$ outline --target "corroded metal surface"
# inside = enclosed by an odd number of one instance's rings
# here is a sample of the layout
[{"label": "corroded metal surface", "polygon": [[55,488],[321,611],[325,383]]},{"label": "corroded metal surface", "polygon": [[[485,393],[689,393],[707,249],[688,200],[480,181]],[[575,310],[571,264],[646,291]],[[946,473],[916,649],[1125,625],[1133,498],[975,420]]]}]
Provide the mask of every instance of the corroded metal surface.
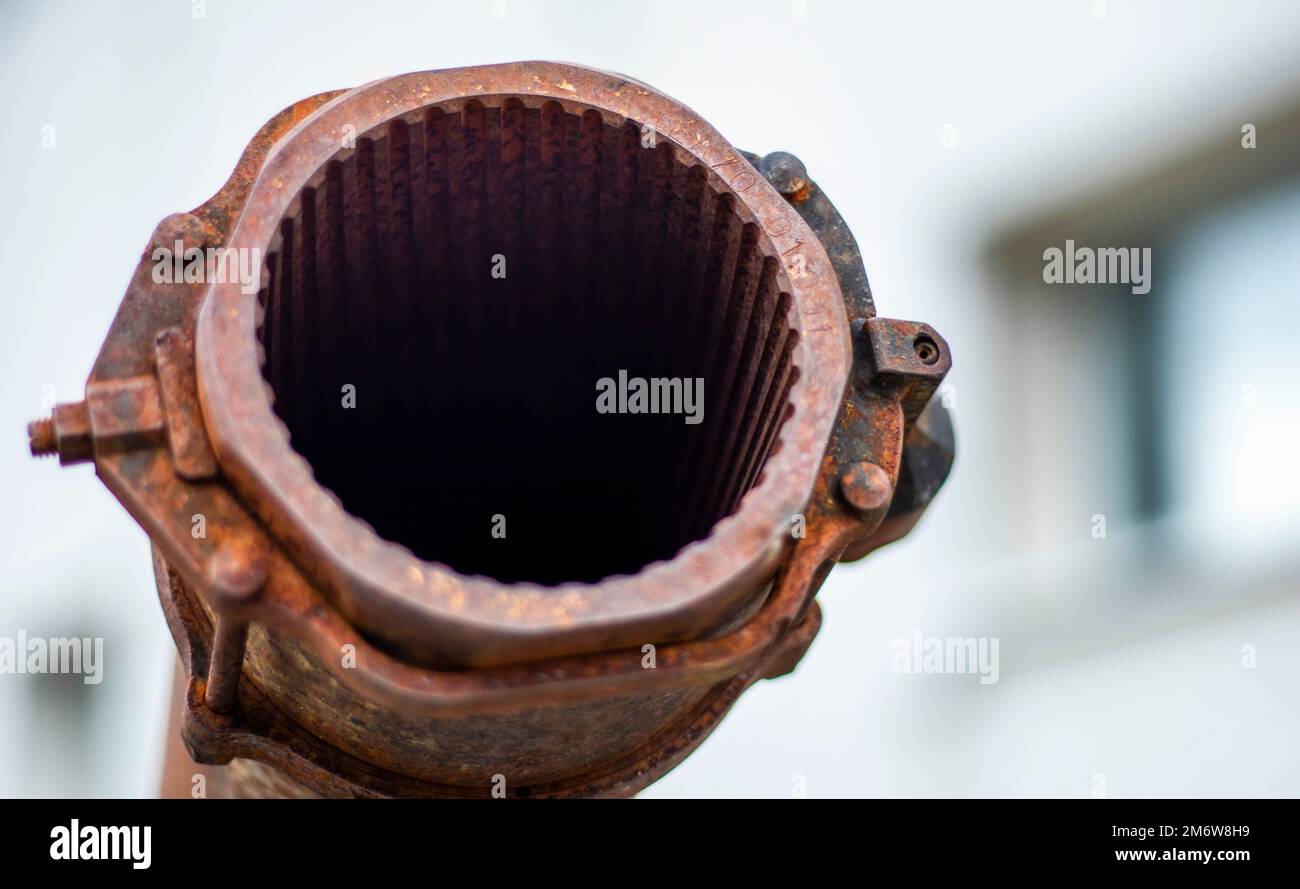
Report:
[{"label": "corroded metal surface", "polygon": [[619,127],[627,118],[649,126],[688,163],[707,168],[711,188],[733,194],[777,258],[794,300],[788,319],[799,336],[792,361],[799,375],[787,396],[793,412],[781,426],[763,477],[732,515],[716,523],[707,539],[689,545],[669,561],[646,566],[633,576],[548,588],[459,576],[439,565],[419,560],[401,545],[383,540],[317,485],[310,465],[296,456],[270,408],[256,350],[257,301],[236,283],[216,284],[208,295],[196,329],[199,389],[210,438],[227,475],[280,540],[294,551],[347,617],[404,653],[423,662],[486,666],[542,656],[689,638],[707,631],[758,591],[777,567],[792,516],[808,499],[831,430],[851,360],[847,320],[830,263],[817,238],[775,189],[724,139],[690,110],[640,84],[577,66],[522,63],[400,76],[344,94],[298,127],[270,156],[228,245],[236,249],[269,249],[278,225],[303,187],[338,155],[349,128],[361,135],[434,105],[461,114],[500,95],[544,109],[551,103],[580,116],[593,109]]},{"label": "corroded metal surface", "polygon": [[[780,153],[765,162],[737,151],[687,108],[634,80],[574,66],[523,63],[407,75],[302,101],[273,119],[254,139],[225,188],[201,208],[166,218],[150,240],[80,402],[30,426],[33,453],[57,453],[63,463],[93,460],[101,478],[153,539],[160,598],[188,676],[182,734],[195,760],[214,764],[245,757],[271,765],[309,793],[356,796],[483,796],[502,775],[508,796],[628,795],[652,782],[696,747],[750,683],[791,671],[815,636],[820,616],[813,598],[836,559],[857,558],[907,532],[933,496],[952,462],[951,426],[932,394],[951,364],[948,346],[928,325],[878,318],[857,249],[841,218],[795,157]],[[674,186],[636,192],[665,222],[634,233],[679,253],[732,212],[737,220],[719,255],[752,263],[716,294],[739,300],[755,323],[712,364],[735,397],[732,420],[704,430],[677,483],[699,494],[679,523],[694,542],[632,573],[591,583],[505,583],[458,573],[378,534],[317,481],[274,412],[267,382],[304,355],[276,346],[276,293],[316,279],[285,274],[286,251],[303,245],[304,218],[321,219],[314,270],[343,260],[329,240],[349,216],[330,222],[331,175],[365,176],[366,166],[348,161],[379,143],[433,167],[442,162],[435,138],[446,115],[459,115],[461,152],[473,161],[480,120],[490,120],[493,200],[504,200],[523,177],[541,175],[539,223],[553,219],[566,175],[578,199],[622,213],[601,183],[620,181],[619,146],[653,132],[650,178]],[[152,249],[177,242],[263,251],[283,263],[260,295],[234,284],[160,283],[150,274]],[[401,196],[434,181],[402,162],[388,164],[389,217],[419,229],[432,210]],[[579,251],[591,224],[540,232],[530,251]],[[471,229],[484,223],[471,204],[455,210]],[[698,469],[708,451],[725,455],[720,471]],[[719,310],[705,327],[735,325],[739,316]],[[547,142],[547,127],[567,120],[569,137]],[[690,306],[664,308],[679,323],[693,322]],[[383,431],[390,441],[412,432],[398,425]],[[523,226],[502,235],[514,244],[527,234]]]}]

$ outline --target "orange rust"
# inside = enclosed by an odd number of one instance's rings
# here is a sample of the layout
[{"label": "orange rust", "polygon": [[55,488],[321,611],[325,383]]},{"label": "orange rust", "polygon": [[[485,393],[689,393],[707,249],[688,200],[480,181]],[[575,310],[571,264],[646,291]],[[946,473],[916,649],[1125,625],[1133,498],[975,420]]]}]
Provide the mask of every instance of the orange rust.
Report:
[{"label": "orange rust", "polygon": [[[946,344],[927,326],[875,318],[869,294],[848,293],[844,263],[856,260],[839,232],[832,256],[821,246],[829,205],[811,180],[783,199],[745,157],[684,106],[626,78],[569,65],[521,63],[403,76],[294,103],[259,130],[221,191],[191,213],[168,217],[150,239],[273,249],[280,222],[302,211],[294,202],[338,153],[330,143],[350,124],[360,139],[407,139],[407,123],[434,107],[475,120],[492,108],[511,128],[535,114],[553,122],[574,115],[579,136],[605,125],[648,124],[663,142],[646,173],[652,178],[684,165],[683,183],[724,199],[750,229],[753,265],[736,276],[782,292],[761,311],[787,317],[798,337],[755,336],[747,354],[768,356],[730,365],[745,404],[764,405],[752,389],[784,394],[755,412],[765,423],[717,429],[713,446],[746,455],[720,479],[686,460],[677,484],[703,487],[715,503],[739,502],[734,514],[714,524],[705,505],[694,510],[706,536],[630,576],[548,587],[463,576],[380,538],[316,481],[272,412],[258,357],[256,297],[224,284],[158,284],[142,259],[87,385],[87,399],[31,426],[32,452],[57,451],[64,462],[94,458],[98,474],[153,539],[159,595],[187,675],[182,735],[195,759],[214,764],[247,757],[271,765],[310,793],[360,796],[482,796],[496,770],[513,774],[512,796],[630,795],[664,773],[697,746],[749,684],[793,669],[816,635],[821,617],[813,598],[836,559],[858,557],[908,530],[929,499],[903,503],[898,496],[907,451],[935,444],[917,433],[923,408],[951,362]],[[865,509],[847,506],[839,483],[847,468],[866,465],[883,476]],[[556,192],[593,201],[593,177]],[[936,355],[912,349],[917,335],[932,336]],[[595,170],[593,155],[579,154],[574,170]],[[790,534],[794,515],[806,520],[806,534]],[[524,152],[506,133],[500,151]],[[631,236],[659,238],[653,225]]]}]

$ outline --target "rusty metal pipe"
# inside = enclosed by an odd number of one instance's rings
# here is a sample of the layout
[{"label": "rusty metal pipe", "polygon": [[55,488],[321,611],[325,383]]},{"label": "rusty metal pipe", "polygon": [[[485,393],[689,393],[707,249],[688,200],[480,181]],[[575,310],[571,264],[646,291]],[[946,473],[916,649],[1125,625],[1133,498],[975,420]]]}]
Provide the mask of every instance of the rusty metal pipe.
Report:
[{"label": "rusty metal pipe", "polygon": [[[159,594],[187,673],[182,737],[198,762],[256,759],[305,792],[335,795],[630,795],[693,750],[750,683],[794,668],[820,624],[813,597],[836,558],[857,557],[909,530],[952,465],[951,425],[931,396],[951,363],[946,342],[928,325],[878,318],[853,236],[798,159],[781,151],[761,159],[736,149],[685,106],[627,77],[551,62],[415,73],[301,101],[266,124],[221,192],[199,209],[165,219],[151,239],[80,402],[29,428],[33,452],[95,462],[100,476],[153,538]],[[621,408],[628,379],[700,382],[700,400],[667,413],[611,414],[592,407],[602,380],[617,381]],[[159,278],[157,256],[169,246],[255,263],[256,280]]]}]

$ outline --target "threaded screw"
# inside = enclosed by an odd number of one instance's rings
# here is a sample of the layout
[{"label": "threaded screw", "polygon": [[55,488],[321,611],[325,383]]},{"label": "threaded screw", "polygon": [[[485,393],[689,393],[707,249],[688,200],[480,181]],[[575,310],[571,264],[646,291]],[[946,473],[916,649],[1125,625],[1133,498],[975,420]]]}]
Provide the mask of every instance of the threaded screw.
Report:
[{"label": "threaded screw", "polygon": [[36,420],[28,424],[27,428],[31,453],[35,457],[41,457],[54,456],[58,454],[58,441],[53,416]]}]

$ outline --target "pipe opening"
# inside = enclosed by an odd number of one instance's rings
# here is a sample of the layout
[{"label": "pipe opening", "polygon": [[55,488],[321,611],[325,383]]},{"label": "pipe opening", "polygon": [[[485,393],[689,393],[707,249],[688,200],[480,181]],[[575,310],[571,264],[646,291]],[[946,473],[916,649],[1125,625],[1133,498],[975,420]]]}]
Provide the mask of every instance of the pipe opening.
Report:
[{"label": "pipe opening", "polygon": [[[648,138],[634,122],[614,126],[593,109],[580,113],[525,97],[433,107],[359,136],[316,174],[294,202],[266,253],[258,331],[275,408],[298,451],[348,511],[422,558],[505,582],[593,582],[669,558],[736,509],[771,454],[796,375],[788,282],[766,236],[708,169],[680,162],[667,140]],[[668,413],[626,412],[656,402]]]}]

